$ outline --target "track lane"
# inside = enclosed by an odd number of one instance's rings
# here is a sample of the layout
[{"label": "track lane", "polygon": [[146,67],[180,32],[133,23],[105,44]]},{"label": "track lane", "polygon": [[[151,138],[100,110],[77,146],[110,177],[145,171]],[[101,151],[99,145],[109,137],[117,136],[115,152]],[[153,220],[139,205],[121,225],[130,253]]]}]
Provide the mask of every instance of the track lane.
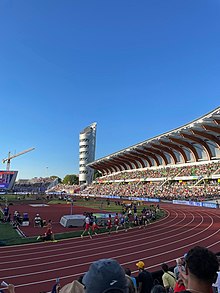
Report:
[{"label": "track lane", "polygon": [[141,229],[135,228],[127,232],[113,233],[110,237],[107,235],[101,235],[91,240],[86,238],[82,239],[72,239],[55,243],[31,245],[24,247],[7,247],[7,249],[0,249],[0,264],[3,270],[0,273],[0,280],[4,279],[8,282],[13,282],[16,286],[16,293],[27,291],[31,289],[32,293],[38,293],[42,290],[50,290],[56,277],[60,277],[62,284],[65,284],[87,271],[91,262],[100,258],[107,257],[114,257],[124,266],[129,266],[135,273],[136,269],[135,264],[139,259],[143,259],[146,263],[149,270],[155,270],[159,268],[161,263],[165,261],[170,265],[174,265],[175,258],[183,255],[191,247],[199,244],[204,245],[216,252],[219,246],[218,238],[219,232],[219,215],[218,211],[204,210],[171,206],[166,206],[168,213],[166,218],[150,225],[145,229]]}]

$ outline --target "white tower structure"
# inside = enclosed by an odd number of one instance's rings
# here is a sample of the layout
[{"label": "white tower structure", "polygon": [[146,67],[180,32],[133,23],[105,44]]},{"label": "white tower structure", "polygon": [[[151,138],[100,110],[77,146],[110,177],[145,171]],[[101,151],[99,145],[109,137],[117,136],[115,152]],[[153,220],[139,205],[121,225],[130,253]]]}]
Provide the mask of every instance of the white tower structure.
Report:
[{"label": "white tower structure", "polygon": [[93,123],[80,132],[79,139],[79,183],[80,185],[85,183],[89,184],[91,183],[93,179],[94,169],[87,167],[87,164],[93,162],[95,159],[96,136],[96,129],[97,123]]}]

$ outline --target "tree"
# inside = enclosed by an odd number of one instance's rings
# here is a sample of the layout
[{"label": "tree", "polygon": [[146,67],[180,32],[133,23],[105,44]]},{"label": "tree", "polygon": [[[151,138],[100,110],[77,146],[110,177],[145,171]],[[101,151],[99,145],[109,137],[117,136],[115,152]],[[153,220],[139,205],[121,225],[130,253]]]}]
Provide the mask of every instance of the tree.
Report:
[{"label": "tree", "polygon": [[66,175],[63,180],[63,184],[74,185],[78,185],[79,183],[79,176],[74,174],[70,175]]}]

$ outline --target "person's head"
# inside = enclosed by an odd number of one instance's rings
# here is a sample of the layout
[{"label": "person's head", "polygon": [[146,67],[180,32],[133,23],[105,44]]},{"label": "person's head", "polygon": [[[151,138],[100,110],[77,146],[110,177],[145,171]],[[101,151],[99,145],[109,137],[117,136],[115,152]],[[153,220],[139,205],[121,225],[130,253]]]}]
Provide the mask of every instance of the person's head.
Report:
[{"label": "person's head", "polygon": [[211,285],[215,280],[216,278],[219,265],[218,262],[216,255],[205,247],[195,246],[197,247],[192,248],[187,254],[185,261],[186,261],[186,273],[193,279],[195,279]]},{"label": "person's head", "polygon": [[167,264],[165,263],[164,262],[161,266],[161,267],[164,272],[168,272],[169,268]]},{"label": "person's head", "polygon": [[183,265],[182,264],[182,259],[181,258],[177,258],[176,261],[177,266]]},{"label": "person's head", "polygon": [[80,275],[78,279],[78,280],[82,285],[82,279],[83,281],[84,274],[82,275]]},{"label": "person's head", "polygon": [[166,289],[161,285],[158,284],[156,285],[151,289],[151,293],[166,293]]},{"label": "person's head", "polygon": [[131,270],[129,268],[125,268],[125,273],[126,275],[131,276]]},{"label": "person's head", "polygon": [[127,293],[128,289],[127,281],[124,270],[116,260],[110,259],[102,259],[97,261],[96,261],[91,264],[88,272],[83,276],[82,282],[85,286],[85,292],[92,293],[105,293],[109,292],[114,293],[114,292]]},{"label": "person's head", "polygon": [[179,286],[185,286],[183,281],[182,278],[178,277],[177,282]]},{"label": "person's head", "polygon": [[220,269],[220,256],[218,254],[217,258],[219,266],[219,271]]},{"label": "person's head", "polygon": [[137,266],[139,270],[144,270],[145,266],[145,263],[142,261],[138,261],[140,262],[136,263],[136,267]]}]

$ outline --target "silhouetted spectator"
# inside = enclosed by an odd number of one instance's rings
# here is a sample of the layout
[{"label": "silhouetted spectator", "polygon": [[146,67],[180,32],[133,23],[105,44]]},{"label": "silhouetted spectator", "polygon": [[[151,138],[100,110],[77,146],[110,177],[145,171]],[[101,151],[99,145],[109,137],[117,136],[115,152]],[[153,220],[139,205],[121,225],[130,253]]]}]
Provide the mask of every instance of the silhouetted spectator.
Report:
[{"label": "silhouetted spectator", "polygon": [[139,293],[150,293],[151,290],[153,286],[153,278],[150,272],[148,272],[145,268],[145,263],[143,261],[139,261],[136,265],[138,267],[139,271],[139,273],[136,279],[137,280],[138,292]]},{"label": "silhouetted spectator", "polygon": [[151,293],[166,293],[166,289],[161,285],[158,284],[156,285],[151,289]]}]

